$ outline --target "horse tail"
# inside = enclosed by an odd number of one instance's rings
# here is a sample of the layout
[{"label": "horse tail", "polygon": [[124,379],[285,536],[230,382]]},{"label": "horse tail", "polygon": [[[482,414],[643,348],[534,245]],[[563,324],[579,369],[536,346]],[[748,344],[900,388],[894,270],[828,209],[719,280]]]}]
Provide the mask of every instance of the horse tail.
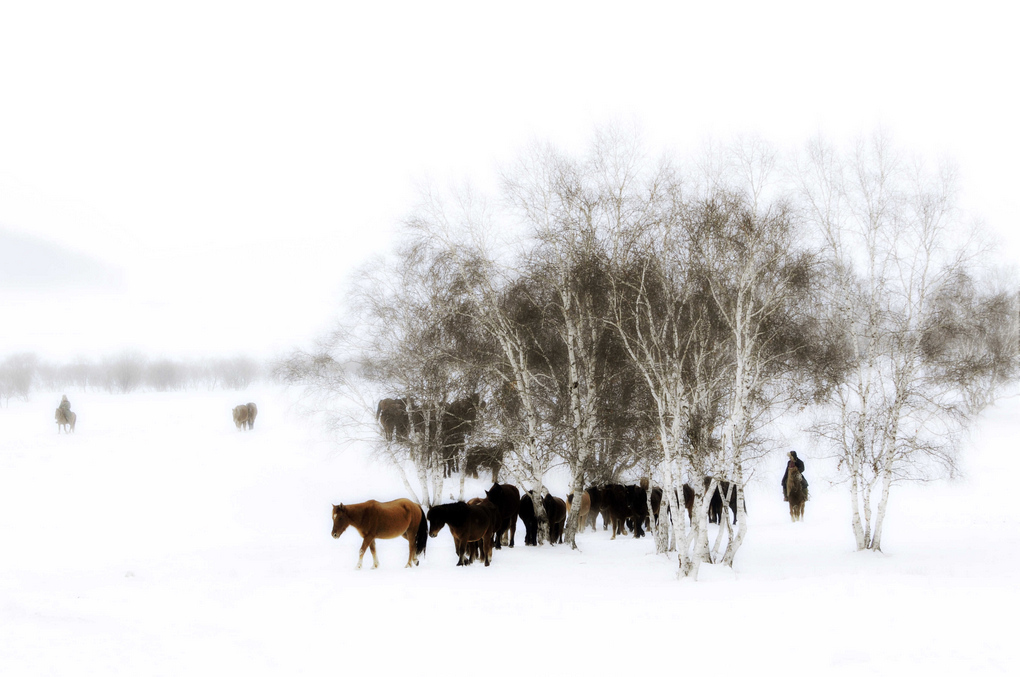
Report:
[{"label": "horse tail", "polygon": [[425,552],[428,540],[428,522],[424,510],[419,506],[421,513],[421,515],[415,543],[416,550],[416,554],[424,554]]}]

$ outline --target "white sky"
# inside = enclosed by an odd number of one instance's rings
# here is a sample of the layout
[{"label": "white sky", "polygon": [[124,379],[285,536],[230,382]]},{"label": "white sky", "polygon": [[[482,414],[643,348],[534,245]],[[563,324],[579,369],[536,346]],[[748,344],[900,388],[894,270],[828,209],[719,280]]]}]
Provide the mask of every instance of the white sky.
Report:
[{"label": "white sky", "polygon": [[388,248],[394,227],[414,202],[415,184],[427,174],[440,180],[488,179],[533,137],[576,147],[599,125],[617,119],[640,124],[651,149],[695,147],[709,136],[724,140],[740,133],[758,133],[780,146],[795,147],[819,132],[841,141],[884,125],[902,147],[954,157],[961,169],[965,204],[1005,238],[1007,253],[1020,247],[1018,49],[1015,17],[1006,3],[841,3],[625,3],[463,3],[238,3],[207,0],[169,3],[107,2],[3,2],[0,6],[0,232],[39,237],[118,268],[124,282],[117,288],[48,290],[0,289],[0,357],[19,349],[59,358],[133,347],[152,354],[275,353],[306,341],[325,326],[339,301],[345,275],[372,253]]}]

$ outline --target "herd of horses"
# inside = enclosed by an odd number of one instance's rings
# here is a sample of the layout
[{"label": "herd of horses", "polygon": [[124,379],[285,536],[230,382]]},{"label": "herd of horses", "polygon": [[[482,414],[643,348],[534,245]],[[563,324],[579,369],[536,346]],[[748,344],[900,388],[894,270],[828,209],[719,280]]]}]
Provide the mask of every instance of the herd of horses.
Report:
[{"label": "herd of horses", "polygon": [[[487,566],[491,564],[493,553],[504,545],[514,547],[518,518],[525,524],[525,545],[537,546],[539,526],[532,495],[527,492],[523,494],[514,485],[495,482],[483,497],[434,506],[426,512],[417,504],[405,498],[383,503],[374,500],[351,505],[334,505],[332,537],[337,538],[350,526],[354,526],[363,539],[357,568],[361,568],[365,550],[370,548],[376,568],[375,539],[403,537],[410,543],[407,567],[418,564],[418,556],[425,552],[428,537],[437,537],[446,526],[453,537],[459,567],[480,560]],[[659,487],[652,487],[650,495],[647,480],[637,485],[610,484],[590,487],[582,493],[578,529],[582,533],[589,525],[596,530],[596,519],[601,515],[604,529],[611,530],[611,540],[631,530],[635,539],[644,536],[644,529],[658,522],[663,493]],[[796,461],[791,459],[783,482],[793,522],[801,519],[808,489]],[[548,518],[550,543],[562,543],[566,519],[575,496],[571,493],[566,500],[547,494],[541,500]],[[710,501],[708,516],[710,523],[722,523],[724,500],[728,503],[735,525],[738,517],[735,485],[718,480]],[[689,485],[683,484],[683,504],[689,520],[693,519],[694,492]],[[704,481],[707,489],[714,480],[707,476]]]},{"label": "herd of horses", "polygon": [[[497,483],[505,453],[514,447],[510,443],[464,448],[486,403],[475,393],[439,407],[437,411],[426,411],[405,398],[387,398],[379,401],[375,414],[386,443],[407,442],[412,435],[420,435],[439,451],[446,478],[459,471],[459,458],[465,457],[464,474],[478,478],[480,468],[491,469],[493,485],[485,497],[430,507],[426,515],[420,506],[406,499],[384,503],[373,501],[347,506],[333,506],[334,539],[353,524],[363,538],[358,568],[368,547],[375,557],[374,539],[404,536],[411,546],[407,567],[417,564],[417,555],[425,552],[426,534],[434,538],[448,525],[454,541],[459,567],[480,559],[489,567],[494,549],[500,549],[503,543],[513,548],[518,518],[525,523],[525,545],[538,545],[538,521],[532,495],[520,492],[514,485]],[[579,510],[579,531],[583,532],[589,524],[595,529],[597,516],[602,515],[603,529],[611,529],[611,540],[632,530],[635,539],[645,535],[643,530],[658,522],[663,491],[644,480],[638,485],[609,484],[589,487],[582,494]],[[792,452],[781,483],[793,522],[802,519],[808,484],[803,477],[804,463]],[[716,483],[709,503],[708,522],[721,525],[726,502],[736,525],[738,518],[736,484],[706,476],[703,481],[706,490]],[[562,543],[566,518],[572,507],[573,493],[566,500],[547,494],[540,500],[548,518],[550,542]],[[693,520],[695,493],[688,484],[682,485],[683,504],[689,520]]]}]

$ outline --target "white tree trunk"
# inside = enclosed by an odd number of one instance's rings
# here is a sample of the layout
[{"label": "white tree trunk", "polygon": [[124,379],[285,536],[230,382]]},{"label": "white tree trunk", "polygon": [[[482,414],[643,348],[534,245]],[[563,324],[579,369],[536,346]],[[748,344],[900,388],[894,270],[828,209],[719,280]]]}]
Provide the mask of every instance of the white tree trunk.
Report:
[{"label": "white tree trunk", "polygon": [[[732,568],[736,554],[742,545],[747,529],[747,523],[744,498],[742,486],[743,482],[742,467],[738,466],[730,488],[736,495],[737,514],[736,512],[737,530],[735,535],[731,534],[729,546],[723,556],[722,563]],[[728,510],[724,508],[724,515],[728,516]],[[728,499],[724,501],[724,506],[728,505]]]},{"label": "white tree trunk", "polygon": [[863,526],[862,526],[860,505],[861,501],[861,489],[859,485],[859,479],[857,470],[851,470],[851,480],[850,493],[852,512],[852,524],[857,550],[862,550],[866,548],[867,543]]}]

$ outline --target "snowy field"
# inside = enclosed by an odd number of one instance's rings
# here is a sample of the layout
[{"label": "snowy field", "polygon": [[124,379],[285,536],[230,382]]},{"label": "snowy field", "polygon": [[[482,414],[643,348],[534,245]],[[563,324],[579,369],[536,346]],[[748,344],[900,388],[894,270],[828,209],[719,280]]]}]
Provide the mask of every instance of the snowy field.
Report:
[{"label": "snowy field", "polygon": [[[338,453],[312,423],[293,412],[290,395],[267,386],[253,391],[118,395],[68,392],[79,422],[75,435],[58,435],[52,416],[61,394],[39,394],[0,410],[0,675],[370,674],[506,674],[535,670],[551,675],[601,668],[703,675],[1020,673],[1013,614],[1020,601],[1020,527],[1012,484],[1020,474],[1020,399],[1010,399],[988,412],[964,450],[964,479],[895,489],[883,539],[885,554],[854,553],[845,489],[826,485],[823,462],[799,445],[813,488],[804,523],[792,524],[778,488],[786,449],[777,450],[771,474],[748,489],[749,532],[733,570],[705,564],[698,582],[677,582],[673,559],[655,555],[652,540],[610,539],[606,531],[579,535],[580,552],[561,547],[524,548],[522,523],[516,548],[495,552],[492,566],[457,567],[449,530],[431,540],[420,568],[404,570],[408,549],[404,540],[379,541],[380,569],[354,570],[360,540],[352,529],[337,541],[331,538],[330,504],[404,496],[400,480],[356,445]],[[260,406],[254,432],[238,433],[230,418],[232,406],[251,400]],[[471,481],[467,494],[481,496],[482,482]],[[563,495],[566,487],[550,480],[552,492]]]}]

